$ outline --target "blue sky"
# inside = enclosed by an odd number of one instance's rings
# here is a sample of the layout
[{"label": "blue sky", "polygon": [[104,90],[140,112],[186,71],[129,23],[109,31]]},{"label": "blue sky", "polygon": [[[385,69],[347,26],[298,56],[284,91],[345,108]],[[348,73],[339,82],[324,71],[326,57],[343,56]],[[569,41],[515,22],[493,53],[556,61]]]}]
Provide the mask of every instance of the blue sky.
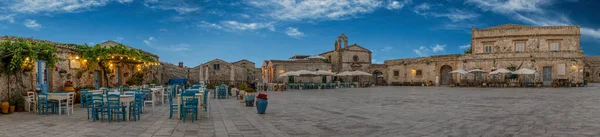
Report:
[{"label": "blue sky", "polygon": [[232,62],[243,59],[254,61],[259,67],[265,59],[286,59],[295,54],[315,55],[332,49],[337,36],[343,33],[348,36],[350,44],[356,43],[373,51],[373,63],[381,63],[385,60],[434,55],[461,53],[470,43],[471,27],[484,28],[509,23],[516,24],[546,26],[551,25],[576,25],[581,27],[582,36],[581,45],[587,55],[600,55],[600,17],[599,2],[594,0],[430,0],[256,0],[72,0],[3,0],[0,4],[0,34],[28,37],[65,43],[86,44],[92,45],[111,40],[154,53],[160,56],[160,60],[172,63],[183,61],[189,68],[216,58]]}]

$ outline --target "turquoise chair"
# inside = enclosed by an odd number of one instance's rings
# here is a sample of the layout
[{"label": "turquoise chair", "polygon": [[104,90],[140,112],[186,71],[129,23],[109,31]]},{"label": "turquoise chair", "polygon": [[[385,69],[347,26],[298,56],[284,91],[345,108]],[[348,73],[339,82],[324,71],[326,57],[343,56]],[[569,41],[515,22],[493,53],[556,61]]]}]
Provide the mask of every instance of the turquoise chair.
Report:
[{"label": "turquoise chair", "polygon": [[[88,94],[88,113],[91,108],[93,122],[94,121],[99,120],[101,120],[101,122],[104,118],[105,109],[104,102],[104,96],[101,94]],[[100,119],[98,116],[98,114],[100,114],[102,118]]]},{"label": "turquoise chair", "polygon": [[106,101],[107,100],[106,108],[108,112],[108,122],[110,123],[113,118],[114,115],[116,115],[117,122],[121,122],[120,121],[125,119],[125,106],[121,105],[120,96],[120,95],[113,94],[109,94],[105,96],[107,97]]},{"label": "turquoise chair", "polygon": [[179,104],[174,102],[173,103],[173,98],[177,97],[176,96],[175,89],[177,88],[173,87],[168,89],[169,110],[169,119],[171,119],[173,115],[174,112],[178,112],[179,115],[180,110],[178,109],[174,109],[179,107]]},{"label": "turquoise chair", "polygon": [[255,98],[255,95],[253,94],[249,95],[247,95],[244,97],[246,104],[246,106],[251,106],[249,107],[253,106]]},{"label": "turquoise chair", "polygon": [[180,110],[182,117],[184,123],[186,121],[184,120],[188,117],[187,116],[191,115],[193,123],[196,118],[198,113],[198,97],[197,99],[194,92],[185,92],[181,94],[181,98],[182,102],[181,111]]},{"label": "turquoise chair", "polygon": [[[85,88],[84,89],[80,89],[78,95],[79,93],[80,107],[83,108],[86,106],[87,106],[86,103],[87,99],[86,98],[86,94],[88,93],[89,89]],[[89,120],[89,117],[88,118]]]},{"label": "turquoise chair", "polygon": [[38,100],[37,105],[37,110],[38,114],[44,114],[45,112],[46,116],[50,110],[54,113],[57,106],[55,105],[58,105],[54,103],[49,101],[48,99],[48,95],[45,93],[39,93],[37,99]]},{"label": "turquoise chair", "polygon": [[140,120],[142,111],[143,103],[145,96],[145,94],[141,94],[139,93],[134,95],[135,96],[133,104],[129,106],[129,113],[128,113],[130,118],[133,118],[134,121]]}]

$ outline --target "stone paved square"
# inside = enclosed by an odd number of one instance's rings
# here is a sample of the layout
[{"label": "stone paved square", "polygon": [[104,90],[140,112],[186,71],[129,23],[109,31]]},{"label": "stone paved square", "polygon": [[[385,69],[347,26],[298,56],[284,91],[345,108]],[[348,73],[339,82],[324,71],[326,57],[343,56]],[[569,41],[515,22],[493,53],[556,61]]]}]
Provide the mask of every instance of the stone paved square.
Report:
[{"label": "stone paved square", "polygon": [[204,112],[200,121],[182,121],[168,118],[168,107],[158,105],[153,113],[151,109],[142,115],[141,121],[131,122],[93,122],[87,119],[86,112],[77,106],[75,114],[70,116],[46,115],[37,115],[26,112],[0,115],[0,137],[101,137],[105,136],[134,137],[160,137],[164,136],[179,137],[193,136],[204,137],[216,136],[221,137],[279,137],[294,136],[307,137],[320,136],[324,137],[337,136],[341,137],[364,136],[423,136],[440,137],[453,136],[458,137],[483,136],[599,136],[600,128],[600,87],[572,88],[458,88],[436,87],[375,87],[326,90],[296,90],[281,92],[269,92],[269,104],[266,115],[258,115],[255,107],[246,107],[236,99],[226,99],[212,100],[210,119]]}]

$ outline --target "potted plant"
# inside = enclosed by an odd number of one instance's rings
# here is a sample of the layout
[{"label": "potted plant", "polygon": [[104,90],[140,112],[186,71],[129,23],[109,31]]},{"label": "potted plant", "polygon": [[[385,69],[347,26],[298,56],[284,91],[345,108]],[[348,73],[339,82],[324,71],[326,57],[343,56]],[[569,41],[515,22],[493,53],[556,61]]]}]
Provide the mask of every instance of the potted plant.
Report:
[{"label": "potted plant", "polygon": [[17,102],[17,98],[16,96],[18,95],[12,95],[9,99],[9,106],[10,104],[9,109],[9,113],[13,113],[15,110]]},{"label": "potted plant", "polygon": [[9,103],[7,99],[4,99],[0,105],[1,107],[2,113],[6,114],[9,113],[10,104]]},{"label": "potted plant", "polygon": [[246,91],[246,97],[244,97],[244,101],[245,101],[247,107],[251,107],[254,106],[254,99],[253,97],[254,93],[254,89],[250,88],[249,87]]},{"label": "potted plant", "polygon": [[265,93],[259,93],[257,97],[256,96],[257,100],[257,113],[260,114],[265,114],[266,109],[268,105],[267,96],[267,94]]},{"label": "potted plant", "polygon": [[19,95],[16,96],[16,107],[17,111],[15,112],[22,112],[24,109],[25,100],[24,96],[19,94]]},{"label": "potted plant", "polygon": [[65,77],[65,76],[67,72],[66,70],[62,69],[59,71],[59,75],[61,78]]}]

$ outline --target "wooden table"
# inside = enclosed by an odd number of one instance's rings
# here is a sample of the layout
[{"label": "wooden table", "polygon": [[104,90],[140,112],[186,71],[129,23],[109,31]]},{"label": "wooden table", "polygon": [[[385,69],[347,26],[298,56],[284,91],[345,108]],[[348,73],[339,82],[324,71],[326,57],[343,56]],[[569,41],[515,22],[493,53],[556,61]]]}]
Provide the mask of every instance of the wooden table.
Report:
[{"label": "wooden table", "polygon": [[58,93],[48,93],[48,100],[58,100],[58,105],[59,103],[58,108],[58,114],[61,115],[61,109],[62,111],[61,106],[62,106],[61,103],[63,100],[67,100],[66,106],[67,108],[67,114],[70,114],[68,113],[69,101],[69,94],[73,94],[74,93],[66,92],[62,92]]}]

